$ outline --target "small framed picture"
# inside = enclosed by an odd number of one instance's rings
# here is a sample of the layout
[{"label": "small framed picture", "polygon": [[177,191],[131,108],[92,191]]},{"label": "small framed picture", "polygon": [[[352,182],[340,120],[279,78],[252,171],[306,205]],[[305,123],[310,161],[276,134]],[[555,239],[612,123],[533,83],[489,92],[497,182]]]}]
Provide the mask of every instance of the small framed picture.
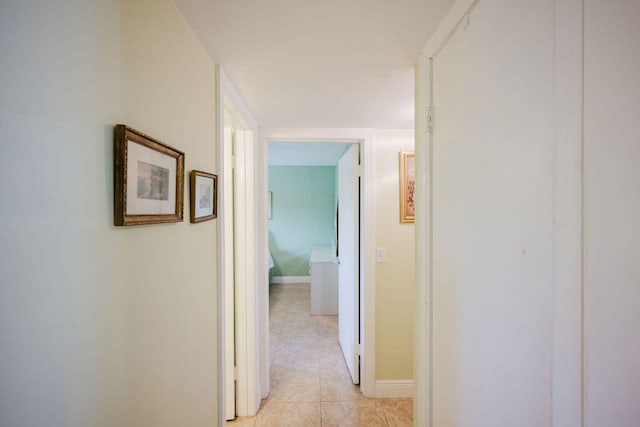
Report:
[{"label": "small framed picture", "polygon": [[413,223],[415,219],[415,156],[413,151],[404,151],[400,153],[400,223]]},{"label": "small framed picture", "polygon": [[190,223],[197,223],[217,218],[217,200],[218,196],[217,185],[217,175],[192,169],[190,176]]},{"label": "small framed picture", "polygon": [[183,221],[184,169],[184,153],[173,148],[143,133],[119,123],[115,128],[114,167],[114,225],[119,226],[126,226],[148,224],[178,222]]}]

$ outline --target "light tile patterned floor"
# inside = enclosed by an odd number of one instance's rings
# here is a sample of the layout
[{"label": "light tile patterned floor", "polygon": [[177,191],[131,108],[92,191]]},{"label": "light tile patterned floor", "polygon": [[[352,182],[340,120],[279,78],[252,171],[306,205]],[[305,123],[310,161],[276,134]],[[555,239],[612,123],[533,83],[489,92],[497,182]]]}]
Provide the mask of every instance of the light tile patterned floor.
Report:
[{"label": "light tile patterned floor", "polygon": [[310,284],[276,284],[270,286],[270,326],[271,390],[268,398],[264,400],[256,417],[240,418],[226,424],[230,426],[273,427],[358,426],[369,427],[412,427],[413,399],[371,399],[363,397],[357,386],[353,385],[338,343],[337,334],[337,316],[310,316]]}]

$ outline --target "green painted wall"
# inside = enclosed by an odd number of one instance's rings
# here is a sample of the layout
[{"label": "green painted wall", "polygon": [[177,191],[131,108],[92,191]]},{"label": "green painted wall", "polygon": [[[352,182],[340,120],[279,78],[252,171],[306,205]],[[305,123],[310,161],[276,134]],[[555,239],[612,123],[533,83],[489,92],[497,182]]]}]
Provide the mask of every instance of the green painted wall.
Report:
[{"label": "green painted wall", "polygon": [[334,166],[270,166],[269,171],[269,189],[272,193],[272,218],[269,222],[269,246],[275,263],[273,276],[309,276],[309,258],[311,247],[318,245],[331,245],[335,236],[335,170]]}]

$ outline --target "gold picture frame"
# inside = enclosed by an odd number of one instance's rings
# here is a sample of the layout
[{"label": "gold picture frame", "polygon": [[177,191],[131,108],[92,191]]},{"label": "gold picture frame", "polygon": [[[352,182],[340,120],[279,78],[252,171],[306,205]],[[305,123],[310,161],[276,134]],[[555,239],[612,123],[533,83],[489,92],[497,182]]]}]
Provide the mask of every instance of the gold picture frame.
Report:
[{"label": "gold picture frame", "polygon": [[415,155],[413,151],[400,151],[400,223],[414,223],[415,219]]},{"label": "gold picture frame", "polygon": [[190,223],[197,223],[210,220],[217,218],[218,183],[218,175],[196,170],[192,170],[190,174]]},{"label": "gold picture frame", "polygon": [[141,132],[122,124],[115,125],[114,144],[114,225],[125,226],[177,222],[183,221],[184,171],[184,153],[169,146]]}]

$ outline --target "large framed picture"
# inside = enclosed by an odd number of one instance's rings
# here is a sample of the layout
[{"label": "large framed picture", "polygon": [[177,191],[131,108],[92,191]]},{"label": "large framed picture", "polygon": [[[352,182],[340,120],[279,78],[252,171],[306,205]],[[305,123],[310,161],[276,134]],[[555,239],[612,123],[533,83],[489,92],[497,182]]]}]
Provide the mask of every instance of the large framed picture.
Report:
[{"label": "large framed picture", "polygon": [[218,196],[217,185],[217,175],[192,169],[190,176],[190,223],[196,223],[217,218],[217,200]]},{"label": "large framed picture", "polygon": [[413,151],[402,151],[400,154],[400,223],[413,223],[415,220],[415,156]]},{"label": "large framed picture", "polygon": [[143,133],[119,123],[115,128],[114,171],[114,222],[116,226],[125,226],[149,224],[179,222],[183,221],[184,173],[184,153],[173,148]]}]

